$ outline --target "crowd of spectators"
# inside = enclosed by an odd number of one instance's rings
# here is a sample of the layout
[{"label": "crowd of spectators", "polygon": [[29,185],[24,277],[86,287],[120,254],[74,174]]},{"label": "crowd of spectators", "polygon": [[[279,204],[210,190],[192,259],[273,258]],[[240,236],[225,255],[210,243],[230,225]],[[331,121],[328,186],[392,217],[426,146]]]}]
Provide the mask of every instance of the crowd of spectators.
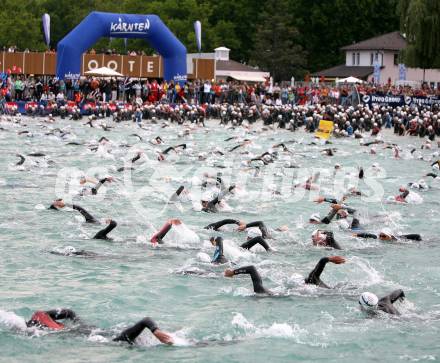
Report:
[{"label": "crowd of spectators", "polygon": [[47,77],[28,76],[16,74],[4,75],[0,80],[0,98],[5,101],[52,101],[62,104],[68,101],[74,101],[79,104],[84,101],[96,102],[123,101],[135,104],[152,103],[157,102],[201,104],[206,103],[235,103],[260,104],[280,106],[288,104],[297,105],[318,104],[322,103],[349,106],[359,103],[361,97],[366,94],[393,95],[440,96],[440,90],[430,88],[426,85],[416,89],[406,86],[397,86],[387,85],[381,86],[367,85],[338,85],[297,83],[294,87],[289,84],[250,83],[234,81],[202,81],[198,80],[188,81],[184,86],[178,83],[144,79],[122,78],[101,79],[90,77],[82,77],[78,80],[58,80],[53,77]]}]

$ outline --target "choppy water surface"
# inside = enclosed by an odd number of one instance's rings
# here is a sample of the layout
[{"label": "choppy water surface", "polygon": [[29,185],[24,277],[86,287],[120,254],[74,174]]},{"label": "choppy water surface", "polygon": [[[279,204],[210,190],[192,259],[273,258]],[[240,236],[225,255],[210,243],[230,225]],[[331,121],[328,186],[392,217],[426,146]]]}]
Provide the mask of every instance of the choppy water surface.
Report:
[{"label": "choppy water surface", "polygon": [[[403,205],[386,203],[387,196],[398,194],[399,186],[419,179],[431,170],[429,162],[409,158],[410,143],[419,147],[423,141],[415,138],[398,138],[387,132],[383,139],[398,143],[403,149],[401,161],[393,159],[391,150],[377,146],[377,155],[372,155],[354,139],[334,139],[332,146],[338,149],[334,157],[321,156],[322,145],[307,145],[313,140],[309,134],[279,130],[247,134],[241,129],[227,130],[212,122],[207,129],[192,130],[189,136],[182,136],[183,127],[152,125],[140,131],[131,123],[124,123],[107,132],[66,120],[47,125],[36,119],[28,119],[26,127],[2,121],[0,135],[0,235],[1,245],[0,264],[2,273],[0,287],[0,360],[6,362],[124,362],[131,361],[268,362],[305,361],[360,362],[380,359],[384,361],[426,361],[439,359],[440,300],[438,228],[439,220],[439,190],[431,179],[426,180],[434,189],[420,193],[423,204]],[[319,212],[323,217],[329,210],[329,204],[318,205],[310,201],[319,194],[298,190],[292,195],[289,185],[306,179],[304,168],[327,168],[329,175],[322,171],[321,194],[333,195],[333,165],[340,162],[344,170],[335,178],[345,185],[357,183],[354,176],[358,165],[365,167],[367,179],[358,185],[359,190],[378,196],[380,200],[370,202],[352,197],[348,204],[358,209],[366,231],[377,232],[385,226],[395,233],[421,233],[424,242],[386,243],[375,240],[359,240],[333,223],[329,227],[345,250],[337,252],[311,246],[310,235],[314,228],[306,222],[312,213]],[[201,260],[200,252],[212,255],[213,249],[208,240],[211,234],[202,227],[227,216],[247,221],[262,220],[273,229],[287,224],[289,232],[273,232],[274,238],[270,243],[277,251],[273,253],[241,251],[237,246],[245,240],[245,234],[230,230],[221,233],[226,240],[226,256],[238,265],[255,264],[261,273],[265,286],[278,293],[278,297],[255,297],[249,276],[228,279],[221,276],[225,267],[215,267]],[[112,343],[101,337],[98,330],[85,336],[71,332],[36,334],[18,329],[35,309],[70,307],[85,321],[103,330],[116,332],[145,316],[152,316],[162,328],[177,335],[179,346],[159,346],[148,331],[134,348]],[[220,166],[226,183],[237,183],[237,194],[226,201],[233,211],[210,214],[194,211],[190,203],[164,208],[164,203],[180,184],[187,185],[197,195],[197,181],[207,166]],[[236,146],[237,140],[223,141],[231,136],[250,137],[254,142],[247,150],[254,155],[261,154],[277,142],[296,140],[302,143],[287,145],[297,156],[280,153],[280,159],[256,176],[255,170],[247,170],[239,161],[251,158],[238,150],[231,156],[209,155],[207,160],[199,162],[197,154]],[[402,317],[382,316],[372,319],[359,312],[357,300],[360,293],[367,290],[381,296],[397,288],[404,289],[408,300],[397,305]],[[58,212],[45,209],[56,196],[68,196],[99,219],[114,218],[119,225],[111,234],[113,242],[90,239],[100,226],[86,225],[78,213],[67,209]],[[200,238],[200,242],[165,240],[165,245],[153,249],[148,238],[169,217],[181,218]],[[302,284],[303,279],[321,257],[333,254],[345,255],[348,263],[337,266],[329,263],[321,278],[327,283],[338,288],[329,291]],[[118,179],[99,191],[97,196],[75,197],[80,174],[101,176],[112,175]],[[154,151],[184,142],[188,144],[187,152],[161,163],[154,160]],[[96,258],[66,257],[49,253],[66,245],[98,253]],[[90,151],[86,145],[65,145],[70,141],[86,144],[97,140],[103,135],[112,141],[111,154]],[[116,172],[139,149],[146,153],[132,171]],[[28,157],[24,164],[18,168],[16,153],[26,154],[41,151],[46,157]],[[72,132],[63,138],[45,134],[57,127]],[[160,134],[167,144],[158,147],[145,142]],[[205,271],[204,276],[182,275],[184,270]],[[283,168],[288,160],[301,166],[300,170]],[[377,173],[369,167],[378,162],[384,171]],[[32,131],[33,137],[16,134],[23,130]],[[281,190],[284,195],[275,195],[272,190]],[[422,152],[429,158],[433,151]],[[131,135],[137,132],[143,140]]]}]

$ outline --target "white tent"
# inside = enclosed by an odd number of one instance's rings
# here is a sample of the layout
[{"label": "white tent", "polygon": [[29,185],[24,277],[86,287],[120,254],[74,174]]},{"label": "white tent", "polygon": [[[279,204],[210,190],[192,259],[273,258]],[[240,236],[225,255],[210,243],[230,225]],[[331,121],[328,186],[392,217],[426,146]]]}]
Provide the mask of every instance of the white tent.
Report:
[{"label": "white tent", "polygon": [[365,82],[360,79],[351,76],[346,78],[337,80],[336,83],[363,83]]},{"label": "white tent", "polygon": [[85,72],[85,75],[97,76],[102,77],[120,77],[124,76],[122,74],[117,72],[114,70],[107,67],[100,67],[102,68],[98,68]]},{"label": "white tent", "polygon": [[232,71],[230,77],[240,81],[259,82],[264,82],[267,80],[264,76],[265,72],[240,72],[234,71],[233,73]]}]

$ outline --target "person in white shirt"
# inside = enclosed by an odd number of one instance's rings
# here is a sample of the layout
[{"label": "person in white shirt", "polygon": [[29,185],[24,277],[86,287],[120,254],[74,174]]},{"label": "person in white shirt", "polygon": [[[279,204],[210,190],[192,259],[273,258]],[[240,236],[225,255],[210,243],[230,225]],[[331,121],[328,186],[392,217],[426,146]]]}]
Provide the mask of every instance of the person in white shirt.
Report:
[{"label": "person in white shirt", "polygon": [[61,92],[59,92],[56,97],[57,102],[63,102],[65,98],[63,93]]}]

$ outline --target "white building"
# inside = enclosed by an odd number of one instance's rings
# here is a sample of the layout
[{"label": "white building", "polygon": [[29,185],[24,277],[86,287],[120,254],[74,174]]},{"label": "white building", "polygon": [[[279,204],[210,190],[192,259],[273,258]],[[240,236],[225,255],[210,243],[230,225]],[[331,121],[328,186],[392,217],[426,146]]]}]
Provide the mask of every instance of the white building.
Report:
[{"label": "white building", "polygon": [[192,53],[187,55],[187,70],[188,74],[194,74],[195,78],[199,78],[194,69],[198,59],[210,59],[214,60],[214,77],[217,82],[221,80],[225,81],[229,78],[240,81],[257,82],[265,82],[270,77],[270,73],[229,59],[229,55],[230,49],[223,47],[219,47],[214,50],[214,53]]},{"label": "white building", "polygon": [[[319,72],[315,72],[312,76],[318,77],[323,76],[328,80],[333,80],[337,78],[345,78],[351,76],[372,82],[374,77],[374,65],[377,61],[381,66],[379,84],[385,84],[390,81],[393,85],[400,81],[399,68],[399,52],[405,48],[407,43],[405,38],[397,31],[342,47],[341,50],[345,52],[345,64],[330,68]],[[423,69],[405,67],[406,73],[405,81],[412,84],[421,84],[423,80]],[[440,84],[440,69],[427,69],[425,72],[425,81],[433,87],[438,87]]]}]

